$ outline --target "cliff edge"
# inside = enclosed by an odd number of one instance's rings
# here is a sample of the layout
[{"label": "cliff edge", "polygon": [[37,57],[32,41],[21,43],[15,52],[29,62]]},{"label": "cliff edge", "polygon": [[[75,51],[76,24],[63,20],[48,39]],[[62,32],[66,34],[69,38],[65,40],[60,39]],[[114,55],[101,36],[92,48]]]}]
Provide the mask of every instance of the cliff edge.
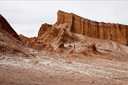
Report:
[{"label": "cliff edge", "polygon": [[93,21],[79,16],[75,14],[71,13],[64,12],[59,10],[57,14],[57,24],[60,25],[58,24],[69,23],[70,25],[70,30],[73,32],[84,35],[89,37],[102,39],[115,41],[127,46],[128,46],[128,25],[116,24],[112,23],[108,23]]}]

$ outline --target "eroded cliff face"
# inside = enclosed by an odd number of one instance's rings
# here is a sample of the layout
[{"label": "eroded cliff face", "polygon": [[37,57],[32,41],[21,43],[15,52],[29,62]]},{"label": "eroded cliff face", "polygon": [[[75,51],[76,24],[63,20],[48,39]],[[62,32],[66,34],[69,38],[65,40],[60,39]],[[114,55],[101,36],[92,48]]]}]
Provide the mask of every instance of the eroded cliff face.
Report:
[{"label": "eroded cliff face", "polygon": [[71,28],[69,29],[73,32],[84,35],[94,38],[98,38],[102,39],[115,41],[120,43],[124,45],[128,45],[128,26],[126,25],[117,24],[111,23],[98,22],[86,19],[75,14],[71,13],[64,12],[59,10],[57,14],[57,24],[69,23]]}]

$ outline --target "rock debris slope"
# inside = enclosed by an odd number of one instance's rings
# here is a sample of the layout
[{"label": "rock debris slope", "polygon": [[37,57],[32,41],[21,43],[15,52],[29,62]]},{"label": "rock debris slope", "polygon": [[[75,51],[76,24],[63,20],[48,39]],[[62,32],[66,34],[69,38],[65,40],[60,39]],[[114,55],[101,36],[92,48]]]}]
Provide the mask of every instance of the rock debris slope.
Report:
[{"label": "rock debris slope", "polygon": [[78,16],[72,13],[67,13],[62,11],[58,11],[57,15],[57,22],[53,25],[48,24],[46,23],[42,24],[39,30],[37,37],[33,37],[29,38],[21,34],[19,36],[2,15],[0,15],[0,74],[0,85],[31,85],[29,84],[36,85],[80,85],[115,85],[113,84],[120,85],[127,85],[128,81],[128,62],[127,31],[127,25],[115,24],[111,24],[100,22],[92,21]]},{"label": "rock debris slope", "polygon": [[10,25],[5,18],[1,15],[0,16],[0,53],[3,54],[13,54],[17,55],[15,54],[20,53],[24,55],[22,56],[28,56],[29,55],[28,51],[29,50],[24,48],[28,48],[22,43],[24,42],[21,42],[21,40],[19,36],[15,31]]}]

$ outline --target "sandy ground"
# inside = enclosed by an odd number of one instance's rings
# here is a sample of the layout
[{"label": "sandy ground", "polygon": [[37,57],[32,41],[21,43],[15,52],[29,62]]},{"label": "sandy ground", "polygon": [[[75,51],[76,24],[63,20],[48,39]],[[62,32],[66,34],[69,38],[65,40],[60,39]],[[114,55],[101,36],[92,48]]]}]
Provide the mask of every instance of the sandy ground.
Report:
[{"label": "sandy ground", "polygon": [[97,59],[93,59],[85,58],[87,57],[81,58],[76,56],[70,55],[65,55],[49,52],[43,51],[39,52],[37,51],[33,53],[35,53],[39,55],[40,56],[32,57],[34,56],[26,57],[22,57],[22,55],[20,54],[21,56],[18,56],[10,54],[4,54],[0,56],[0,85],[127,85],[128,83],[128,64],[127,62],[123,62],[107,60],[98,58]]}]

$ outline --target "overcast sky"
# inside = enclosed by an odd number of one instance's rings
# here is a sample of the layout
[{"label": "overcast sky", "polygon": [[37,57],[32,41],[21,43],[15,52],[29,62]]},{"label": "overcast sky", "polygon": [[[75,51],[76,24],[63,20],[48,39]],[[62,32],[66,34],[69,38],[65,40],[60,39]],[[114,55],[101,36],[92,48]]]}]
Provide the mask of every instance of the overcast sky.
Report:
[{"label": "overcast sky", "polygon": [[52,24],[56,23],[57,19],[57,12],[58,10],[62,10],[66,12],[71,12],[88,19],[93,20],[100,22],[102,21],[107,22],[124,24],[128,25],[128,0],[106,1],[99,0],[97,1],[81,1],[77,0],[79,1],[0,1],[0,14],[2,14],[11,25],[15,31],[19,34],[22,34],[28,37],[32,37],[37,36],[39,28],[43,23],[47,23]]}]

